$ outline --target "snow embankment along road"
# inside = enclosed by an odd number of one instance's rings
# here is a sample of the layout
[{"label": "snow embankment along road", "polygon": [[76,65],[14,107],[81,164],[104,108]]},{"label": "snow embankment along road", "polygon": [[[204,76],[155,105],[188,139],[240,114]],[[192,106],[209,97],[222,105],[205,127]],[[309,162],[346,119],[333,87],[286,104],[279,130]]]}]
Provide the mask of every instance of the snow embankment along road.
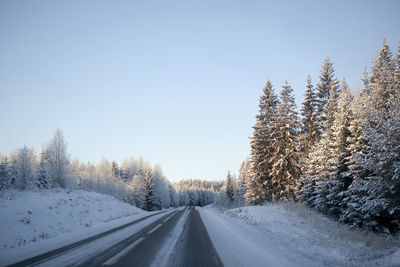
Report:
[{"label": "snow embankment along road", "polygon": [[14,191],[6,192],[0,199],[0,264],[9,264],[18,260],[26,259],[79,241],[158,212],[147,212],[120,201],[112,197],[92,192],[78,190],[69,192],[65,190],[48,190],[37,192],[22,192]]},{"label": "snow embankment along road", "polygon": [[264,206],[254,206],[223,210],[213,207],[199,208],[202,219],[212,241],[222,261],[225,266],[356,266],[400,266],[400,238],[386,237],[351,229],[347,226],[340,224],[312,211],[300,204],[271,204]]},{"label": "snow embankment along road", "polygon": [[[73,249],[56,257],[48,259],[36,265],[44,267],[63,266],[82,266],[86,267],[95,266],[108,266],[112,265],[117,266],[121,266],[120,261],[131,254],[132,250],[143,245],[154,232],[158,232],[158,225],[162,224],[165,219],[172,215],[172,219],[183,212],[180,208],[175,210],[164,213],[159,213],[145,219],[128,227]],[[148,249],[134,254],[135,258],[132,262],[138,263],[146,257],[151,259],[154,254],[149,253]],[[162,244],[155,242],[154,248]],[[121,265],[126,267],[126,264]]]}]

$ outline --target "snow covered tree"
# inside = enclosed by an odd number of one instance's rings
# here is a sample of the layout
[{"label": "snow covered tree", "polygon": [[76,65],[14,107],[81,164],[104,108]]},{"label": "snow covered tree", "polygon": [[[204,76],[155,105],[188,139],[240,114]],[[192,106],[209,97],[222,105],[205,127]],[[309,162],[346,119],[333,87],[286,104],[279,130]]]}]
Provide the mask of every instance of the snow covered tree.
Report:
[{"label": "snow covered tree", "polygon": [[384,40],[383,46],[374,61],[369,81],[370,93],[365,99],[365,116],[362,152],[356,159],[355,167],[360,170],[353,181],[351,186],[344,193],[345,198],[343,200],[346,205],[340,218],[341,221],[357,226],[368,228],[380,232],[398,232],[400,227],[400,184],[398,178],[398,172],[400,164],[400,99],[396,93],[395,68],[390,49]]},{"label": "snow covered tree", "polygon": [[10,186],[14,184],[17,176],[17,171],[15,167],[11,164],[10,163],[6,157],[0,164],[0,192],[2,192],[9,188]]},{"label": "snow covered tree", "polygon": [[370,86],[372,95],[369,102],[372,106],[372,110],[379,112],[383,111],[386,113],[390,108],[390,101],[395,94],[395,90],[394,88],[395,82],[394,77],[395,65],[392,59],[392,54],[390,49],[385,40],[384,39],[382,48],[376,57],[373,64],[372,71],[370,78]]},{"label": "snow covered tree", "polygon": [[400,94],[400,44],[399,42],[397,54],[393,60],[394,64],[394,92],[395,98],[398,98]]},{"label": "snow covered tree", "polygon": [[300,152],[302,152],[303,156],[307,155],[310,149],[316,141],[317,137],[317,131],[318,131],[316,123],[317,123],[316,118],[316,114],[317,116],[316,110],[317,106],[316,97],[311,81],[310,75],[308,75],[307,82],[307,88],[304,95],[304,101],[302,105],[301,112],[302,119],[301,120],[300,140],[299,141],[301,147]]},{"label": "snow covered tree", "polygon": [[319,77],[320,79],[317,85],[317,111],[316,115],[317,125],[317,137],[319,138],[323,131],[330,127],[333,120],[333,114],[336,108],[336,100],[338,95],[339,89],[339,83],[334,74],[334,69],[329,57],[327,56],[324,61],[322,65],[321,73]]},{"label": "snow covered tree", "polygon": [[351,125],[354,119],[354,115],[351,108],[353,99],[346,81],[343,78],[342,86],[342,90],[339,95],[337,112],[335,114],[333,124],[331,129],[332,135],[323,135],[327,142],[321,142],[329,145],[330,151],[330,157],[326,159],[324,171],[319,174],[323,176],[318,185],[316,185],[314,198],[309,200],[319,210],[334,216],[338,217],[343,207],[342,201],[345,196],[341,193],[349,187],[353,180],[352,167],[354,163],[353,154],[357,152],[354,148],[351,143],[355,141],[351,129]]},{"label": "snow covered tree", "polygon": [[120,176],[120,169],[117,162],[116,161],[112,161],[112,175],[115,180],[117,180]]},{"label": "snow covered tree", "polygon": [[145,174],[145,210],[150,211],[154,210],[155,206],[154,200],[155,196],[154,190],[153,175],[151,171],[152,170],[147,170]]},{"label": "snow covered tree", "polygon": [[239,171],[239,175],[237,181],[237,190],[235,194],[235,199],[237,199],[239,205],[244,205],[245,203],[246,183],[246,179],[247,181],[249,174],[248,176],[250,165],[249,160],[247,157],[242,163],[240,168]]},{"label": "snow covered tree", "polygon": [[275,119],[278,100],[274,92],[271,82],[268,79],[265,86],[263,89],[263,94],[260,98],[259,103],[259,113],[256,117],[256,121],[250,144],[251,148],[250,157],[250,167],[249,176],[246,182],[246,192],[245,197],[248,203],[257,204],[261,204],[272,199],[270,190],[271,186],[270,182],[271,182],[269,174],[272,168],[270,160],[274,152],[272,145],[276,136],[275,129],[273,128]]},{"label": "snow covered tree", "polygon": [[66,177],[68,173],[68,169],[70,161],[67,152],[67,145],[64,138],[62,131],[58,128],[55,133],[52,142],[48,146],[46,150],[46,156],[48,160],[49,166],[49,175],[51,176],[55,186],[60,186],[61,188],[65,188],[66,182]]},{"label": "snow covered tree", "polygon": [[228,172],[225,184],[225,193],[227,198],[229,202],[233,202],[234,198],[234,190],[232,178],[230,173],[228,170]]},{"label": "snow covered tree", "polygon": [[131,186],[133,201],[132,201],[135,206],[144,209],[146,209],[146,204],[147,206],[146,200],[147,186],[145,179],[142,175],[135,175],[132,179]]},{"label": "snow covered tree", "polygon": [[278,105],[277,113],[276,126],[279,131],[274,143],[273,144],[274,152],[273,156],[269,159],[272,166],[270,174],[271,180],[271,185],[272,201],[279,200],[295,200],[297,187],[301,173],[297,149],[298,119],[296,110],[296,106],[294,98],[293,90],[286,80],[280,95],[281,101]]},{"label": "snow covered tree", "polygon": [[23,190],[29,189],[33,185],[34,179],[34,174],[36,167],[36,157],[33,148],[28,148],[26,145],[22,148],[17,150],[14,156],[15,166],[17,171],[17,175],[15,184],[18,189]]},{"label": "snow covered tree", "polygon": [[177,193],[175,189],[171,183],[169,183],[168,186],[170,198],[170,206],[173,207],[177,207],[178,203],[178,198]]},{"label": "snow covered tree", "polygon": [[35,186],[40,189],[46,189],[50,187],[50,178],[48,174],[48,163],[44,149],[42,149],[42,151],[40,155],[40,162],[36,172],[36,177]]}]

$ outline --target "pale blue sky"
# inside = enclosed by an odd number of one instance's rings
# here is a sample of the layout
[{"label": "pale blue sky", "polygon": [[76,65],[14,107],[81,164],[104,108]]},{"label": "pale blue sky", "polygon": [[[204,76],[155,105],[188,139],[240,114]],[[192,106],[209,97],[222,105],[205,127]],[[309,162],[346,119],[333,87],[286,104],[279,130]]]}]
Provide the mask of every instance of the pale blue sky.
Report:
[{"label": "pale blue sky", "polygon": [[142,156],[153,164],[159,163],[170,180],[186,178],[224,179],[228,169],[236,173],[240,163],[249,154],[249,141],[258,108],[258,98],[268,76],[278,92],[286,78],[295,90],[297,103],[301,103],[307,74],[311,74],[314,84],[319,74],[321,63],[326,55],[331,56],[338,78],[345,76],[352,87],[359,87],[363,68],[370,63],[385,37],[394,52],[400,39],[400,1],[150,1],[4,1],[0,2],[0,153],[8,153],[25,144],[39,149],[42,143],[49,141],[57,127],[63,129],[71,156],[85,161],[98,162],[102,156],[121,162],[124,158]]}]

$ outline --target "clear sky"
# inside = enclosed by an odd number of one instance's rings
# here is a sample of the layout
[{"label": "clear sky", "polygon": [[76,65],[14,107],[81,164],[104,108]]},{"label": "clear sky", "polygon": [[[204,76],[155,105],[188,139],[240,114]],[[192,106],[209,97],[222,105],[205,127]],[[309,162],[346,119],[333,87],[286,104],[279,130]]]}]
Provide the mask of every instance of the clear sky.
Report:
[{"label": "clear sky", "polygon": [[58,126],[63,130],[71,156],[84,161],[97,162],[103,157],[120,162],[125,158],[141,156],[153,164],[159,163],[170,181],[185,178],[224,179],[228,169],[237,174],[240,163],[249,154],[249,138],[258,108],[258,98],[268,76],[279,93],[283,82],[286,78],[295,90],[297,103],[301,103],[308,72],[316,83],[325,55],[331,56],[338,78],[345,77],[353,89],[361,86],[360,78],[364,67],[369,65],[385,36],[394,53],[400,40],[400,1],[215,1],[15,1],[2,0],[0,6],[0,152],[7,154],[25,144],[39,149],[41,144],[49,141]]}]

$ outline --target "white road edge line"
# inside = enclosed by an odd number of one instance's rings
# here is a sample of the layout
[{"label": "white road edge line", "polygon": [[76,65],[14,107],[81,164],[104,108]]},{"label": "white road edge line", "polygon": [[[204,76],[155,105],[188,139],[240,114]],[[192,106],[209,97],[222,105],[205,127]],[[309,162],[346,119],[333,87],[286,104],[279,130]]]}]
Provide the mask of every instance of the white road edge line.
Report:
[{"label": "white road edge line", "polygon": [[135,241],[127,247],[102,264],[102,266],[107,266],[112,265],[119,261],[119,259],[126,255],[130,251],[137,246],[140,242],[144,240],[143,236]]},{"label": "white road edge line", "polygon": [[164,223],[170,219],[175,213],[172,214],[165,219],[163,220],[163,224]]},{"label": "white road edge line", "polygon": [[158,225],[146,233],[150,234],[157,230],[161,225],[162,224],[158,224]]}]

